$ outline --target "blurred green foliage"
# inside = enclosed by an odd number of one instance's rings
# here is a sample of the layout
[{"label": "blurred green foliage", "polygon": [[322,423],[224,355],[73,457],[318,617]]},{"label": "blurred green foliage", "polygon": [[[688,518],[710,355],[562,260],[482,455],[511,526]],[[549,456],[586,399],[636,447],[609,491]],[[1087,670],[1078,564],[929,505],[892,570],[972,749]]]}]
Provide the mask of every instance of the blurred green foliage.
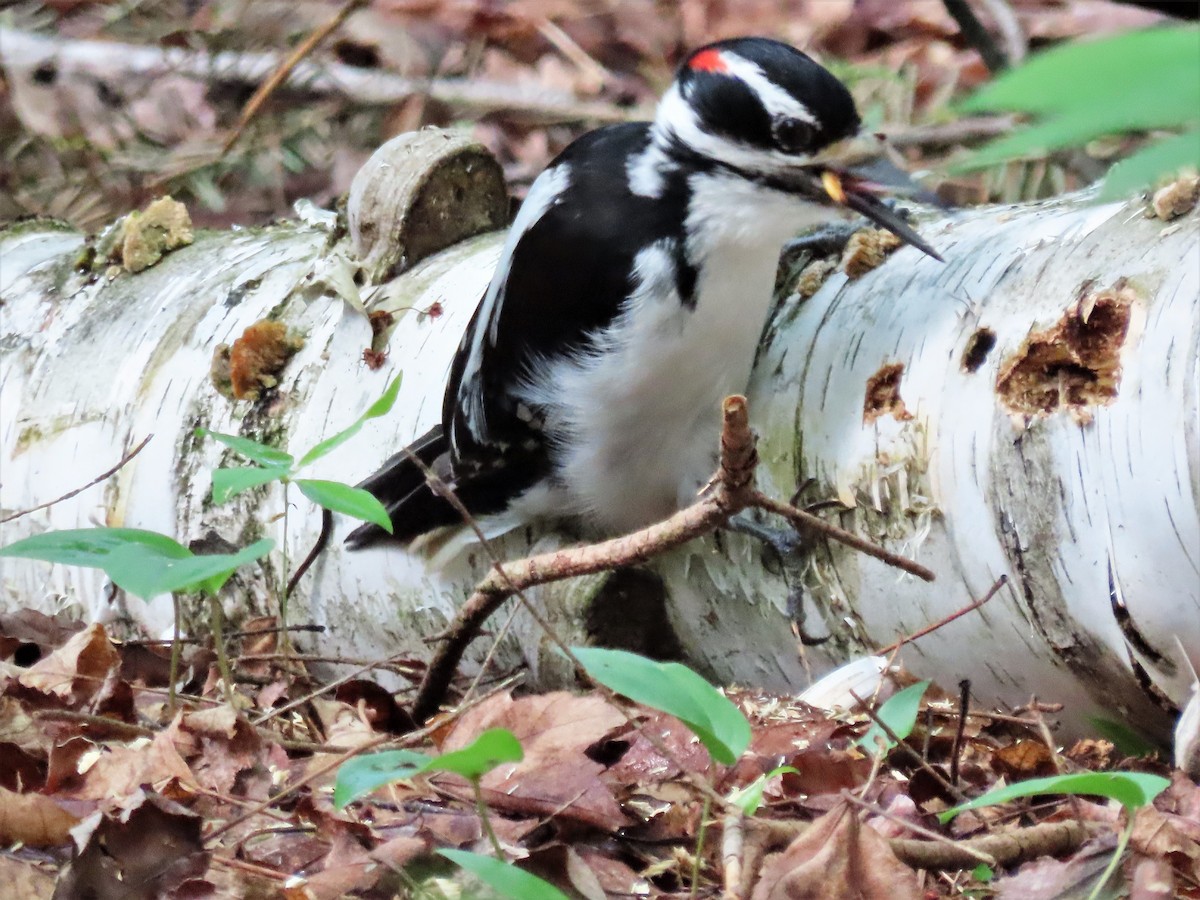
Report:
[{"label": "blurred green foliage", "polygon": [[1008,159],[1042,155],[1058,149],[1081,146],[1098,137],[1122,133],[1182,129],[1182,133],[1159,137],[1112,168],[1106,180],[1102,197],[1118,198],[1187,166],[1200,166],[1200,29],[1190,26],[1152,28],[1101,40],[1071,44],[1042,53],[983,88],[959,107],[965,113],[1012,111],[1031,115],[1030,124],[984,147],[959,166],[959,171],[983,168]]}]

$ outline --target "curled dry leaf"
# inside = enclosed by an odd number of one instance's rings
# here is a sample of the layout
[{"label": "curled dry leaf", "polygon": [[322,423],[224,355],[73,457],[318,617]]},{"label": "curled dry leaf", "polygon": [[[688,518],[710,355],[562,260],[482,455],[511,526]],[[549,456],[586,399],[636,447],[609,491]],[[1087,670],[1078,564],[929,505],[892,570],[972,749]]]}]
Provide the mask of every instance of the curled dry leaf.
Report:
[{"label": "curled dry leaf", "polygon": [[83,703],[98,691],[111,671],[120,665],[120,659],[101,625],[94,624],[77,633],[60,648],[36,663],[17,679],[22,686],[54,695],[74,705]]},{"label": "curled dry leaf", "polygon": [[848,897],[887,897],[893,900],[920,900],[922,896],[916,872],[898,860],[885,839],[874,829],[863,827],[855,810],[843,801],[814,822],[781,853],[770,856],[765,860],[759,880],[753,891],[752,900],[836,900]]}]

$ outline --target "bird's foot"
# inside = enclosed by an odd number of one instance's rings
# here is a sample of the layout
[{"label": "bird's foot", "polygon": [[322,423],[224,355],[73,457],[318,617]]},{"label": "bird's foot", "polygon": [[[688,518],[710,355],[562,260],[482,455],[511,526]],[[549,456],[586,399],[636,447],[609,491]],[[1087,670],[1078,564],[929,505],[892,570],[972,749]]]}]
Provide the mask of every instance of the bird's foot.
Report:
[{"label": "bird's foot", "polygon": [[727,528],[731,531],[751,537],[771,549],[778,560],[786,582],[790,585],[787,601],[787,610],[793,624],[793,631],[800,642],[807,646],[814,646],[826,642],[831,635],[819,636],[810,635],[805,629],[806,611],[804,605],[805,594],[800,582],[800,577],[811,542],[810,538],[795,528],[775,528],[761,524],[743,514],[730,518]]}]

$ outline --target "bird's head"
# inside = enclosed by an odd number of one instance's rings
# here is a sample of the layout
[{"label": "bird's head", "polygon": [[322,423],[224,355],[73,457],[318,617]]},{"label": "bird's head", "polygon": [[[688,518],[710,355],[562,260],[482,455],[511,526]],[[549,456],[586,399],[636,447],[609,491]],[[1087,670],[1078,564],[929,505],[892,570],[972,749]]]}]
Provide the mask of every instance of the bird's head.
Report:
[{"label": "bird's head", "polygon": [[881,201],[882,196],[897,195],[934,199],[897,168],[882,160],[880,138],[861,134],[861,121],[850,92],[840,80],[804,53],[782,42],[756,37],[723,40],[695,50],[683,63],[656,113],[655,130],[669,143],[670,151],[812,202],[852,209],[933,257],[941,258],[903,219]]}]

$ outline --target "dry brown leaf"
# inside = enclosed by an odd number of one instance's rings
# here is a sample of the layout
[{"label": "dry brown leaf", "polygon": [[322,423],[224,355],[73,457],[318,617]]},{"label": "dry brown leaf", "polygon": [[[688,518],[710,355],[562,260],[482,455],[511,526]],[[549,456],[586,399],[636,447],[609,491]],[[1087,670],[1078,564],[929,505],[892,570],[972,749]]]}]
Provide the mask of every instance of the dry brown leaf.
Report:
[{"label": "dry brown leaf", "polygon": [[1186,833],[1189,828],[1194,831],[1200,828],[1200,822],[1189,822],[1182,817],[1163,813],[1153,807],[1143,807],[1137,811],[1134,822],[1134,828],[1130,841],[1132,847],[1142,854],[1153,859],[1165,860],[1174,868],[1182,873],[1192,882],[1200,881],[1200,844],[1195,837]]},{"label": "dry brown leaf", "polygon": [[7,844],[19,842],[38,847],[62,845],[70,841],[70,831],[79,821],[79,817],[65,809],[52,798],[41,794],[31,794],[15,793],[0,786],[0,843]]},{"label": "dry brown leaf", "polygon": [[209,854],[204,850],[201,835],[201,818],[178,804],[157,795],[138,792],[128,807],[108,816],[97,816],[91,827],[76,832],[80,848],[60,880],[58,896],[93,898],[97,900],[159,900],[184,881],[202,876],[208,868]]},{"label": "dry brown leaf", "polygon": [[1029,740],[1020,740],[1013,744],[995,749],[993,760],[1000,773],[1008,776],[1011,781],[1052,774],[1056,771],[1053,757],[1043,741]]},{"label": "dry brown leaf", "polygon": [[887,897],[891,900],[921,900],[922,896],[916,872],[898,860],[885,839],[872,829],[863,826],[855,809],[843,802],[815,821],[781,853],[767,857],[751,900],[843,900],[847,898]]},{"label": "dry brown leaf", "polygon": [[110,672],[119,668],[120,662],[119,656],[101,625],[95,623],[72,637],[60,648],[36,663],[17,679],[23,686],[57,696],[73,705],[78,705],[96,694]]},{"label": "dry brown leaf", "polygon": [[462,748],[488,728],[508,728],[521,743],[525,754],[523,762],[501,766],[482,778],[483,794],[492,808],[531,815],[557,815],[611,831],[629,824],[608,787],[599,777],[606,767],[584,755],[586,750],[626,720],[623,714],[600,696],[575,696],[566,692],[558,692],[514,700],[510,695],[498,695],[465,714],[444,742],[443,752]]},{"label": "dry brown leaf", "polygon": [[97,747],[95,754],[85,754],[79,758],[78,768],[87,768],[79,773],[82,783],[71,794],[80,799],[105,801],[111,806],[123,805],[129,797],[137,795],[143,785],[150,785],[156,790],[165,790],[170,782],[191,786],[197,783],[192,771],[176,749],[170,730],[158,733],[153,739],[140,738],[126,745],[110,744]]},{"label": "dry brown leaf", "polygon": [[32,862],[5,855],[0,857],[0,884],[4,884],[5,896],[10,900],[50,900],[54,892],[56,879],[54,873]]},{"label": "dry brown leaf", "polygon": [[1089,844],[1065,861],[1047,857],[1023,864],[1015,875],[998,878],[994,883],[998,900],[1060,900],[1065,897],[1085,897],[1092,888],[1110,861],[1116,845],[1116,835],[1112,834]]}]

